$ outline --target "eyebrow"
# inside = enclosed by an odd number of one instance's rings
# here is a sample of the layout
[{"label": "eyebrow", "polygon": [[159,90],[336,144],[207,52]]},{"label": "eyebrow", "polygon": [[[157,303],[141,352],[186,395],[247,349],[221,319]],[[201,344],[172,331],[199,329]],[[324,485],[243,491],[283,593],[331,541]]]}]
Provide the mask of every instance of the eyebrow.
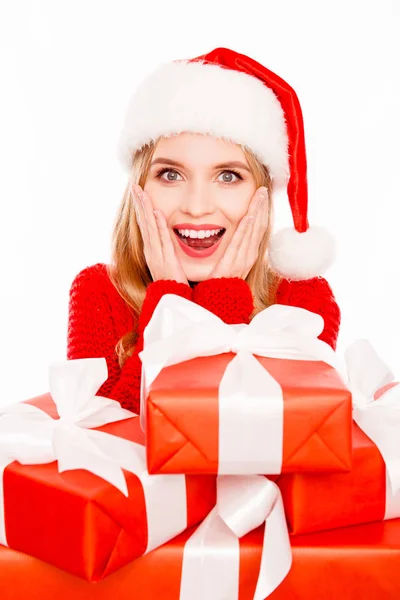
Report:
[{"label": "eyebrow", "polygon": [[[221,163],[213,166],[214,169],[218,169],[234,167],[244,169],[250,173],[249,167],[244,163],[240,161],[228,161],[230,162]],[[180,167],[180,168],[184,168],[183,164],[168,158],[159,157],[152,162],[150,166],[157,164],[167,164]]]}]

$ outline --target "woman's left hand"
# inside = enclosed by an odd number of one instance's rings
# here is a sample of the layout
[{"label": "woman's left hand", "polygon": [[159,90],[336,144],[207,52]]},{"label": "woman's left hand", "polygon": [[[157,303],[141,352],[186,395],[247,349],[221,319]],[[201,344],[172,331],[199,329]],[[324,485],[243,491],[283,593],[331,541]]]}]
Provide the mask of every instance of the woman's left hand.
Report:
[{"label": "woman's left hand", "polygon": [[257,189],[251,201],[247,212],[240,222],[225,252],[212,271],[208,278],[222,278],[237,277],[245,279],[256,261],[261,240],[266,231],[268,224],[268,189],[264,186]]}]

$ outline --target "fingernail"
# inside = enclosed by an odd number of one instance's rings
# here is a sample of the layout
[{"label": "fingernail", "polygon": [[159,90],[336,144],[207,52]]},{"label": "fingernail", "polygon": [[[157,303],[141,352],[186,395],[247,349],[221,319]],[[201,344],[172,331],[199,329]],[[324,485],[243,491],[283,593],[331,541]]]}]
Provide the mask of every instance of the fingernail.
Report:
[{"label": "fingernail", "polygon": [[259,192],[259,196],[261,200],[265,199],[268,195],[268,191],[265,187],[261,187]]}]

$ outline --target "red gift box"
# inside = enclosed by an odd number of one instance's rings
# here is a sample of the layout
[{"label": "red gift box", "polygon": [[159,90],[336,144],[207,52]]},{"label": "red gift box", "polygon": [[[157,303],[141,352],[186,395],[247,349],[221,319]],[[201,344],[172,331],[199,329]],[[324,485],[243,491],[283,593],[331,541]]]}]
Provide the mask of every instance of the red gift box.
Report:
[{"label": "red gift box", "polygon": [[[373,600],[393,600],[400,597],[400,578],[398,574],[400,562],[400,519],[390,521],[340,529],[322,533],[292,537],[293,563],[291,571],[278,588],[269,596],[270,600]],[[188,530],[163,546],[129,564],[104,580],[94,584],[89,583],[36,559],[0,546],[0,597],[6,600],[38,600],[56,598],[60,600],[104,600],[116,595],[119,600],[130,600],[135,597],[144,600],[179,600],[179,594],[183,547],[192,531]],[[262,527],[253,531],[240,540],[240,555],[241,559],[239,600],[252,600],[260,561],[262,533]]]},{"label": "red gift box", "polygon": [[[234,357],[233,352],[213,356],[201,357],[163,368],[149,388],[146,404],[146,440],[148,469],[150,473],[219,473],[219,437],[221,424],[219,420],[219,384],[227,367]],[[282,472],[332,472],[349,471],[351,467],[351,445],[352,415],[351,394],[336,370],[323,361],[291,360],[255,356],[257,360],[280,385],[283,393],[283,427]],[[242,411],[247,398],[243,397]]]},{"label": "red gift box", "polygon": [[[148,543],[148,523],[144,489],[139,477],[124,469],[129,495],[125,496],[118,489],[96,475],[81,469],[59,473],[55,462],[49,464],[28,466],[14,462],[5,467],[3,480],[4,490],[4,509],[8,547],[21,551],[90,581],[95,581],[105,577],[144,553]],[[216,477],[188,476],[186,482],[187,526],[193,525],[204,519],[216,502]],[[108,424],[96,429],[144,446],[144,438],[139,422],[139,417]],[[58,416],[50,393],[34,398],[27,402],[40,408],[53,417]],[[160,507],[165,500],[162,486],[160,486]]]},{"label": "red gift box", "polygon": [[[289,531],[294,534],[307,533],[393,518],[400,517],[400,492],[393,494],[391,490],[384,460],[377,446],[361,429],[357,424],[353,421],[353,448],[352,469],[349,473],[323,474],[300,473],[281,475],[276,481],[282,492]],[[398,384],[397,382],[382,387],[375,395],[376,401],[387,391]]]}]

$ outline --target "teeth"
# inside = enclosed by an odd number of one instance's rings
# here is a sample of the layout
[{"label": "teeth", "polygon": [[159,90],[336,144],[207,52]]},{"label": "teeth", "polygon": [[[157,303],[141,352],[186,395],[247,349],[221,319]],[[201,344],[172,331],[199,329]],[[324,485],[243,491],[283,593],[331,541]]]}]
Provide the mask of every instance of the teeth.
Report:
[{"label": "teeth", "polygon": [[179,234],[184,237],[187,237],[201,239],[207,238],[214,235],[218,234],[224,228],[218,228],[220,229],[208,230],[199,230],[199,231],[184,229],[186,230],[180,229],[178,230]]}]

